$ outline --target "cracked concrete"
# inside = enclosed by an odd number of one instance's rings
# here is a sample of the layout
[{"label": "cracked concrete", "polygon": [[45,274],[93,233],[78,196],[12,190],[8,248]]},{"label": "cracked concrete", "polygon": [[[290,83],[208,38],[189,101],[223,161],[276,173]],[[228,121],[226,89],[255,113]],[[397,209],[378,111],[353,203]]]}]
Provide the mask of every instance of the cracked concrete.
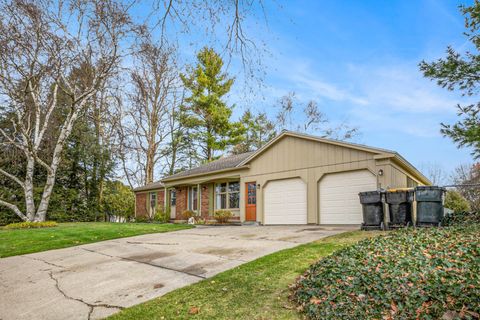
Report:
[{"label": "cracked concrete", "polygon": [[201,226],[197,228],[168,233],[152,234],[106,241],[80,246],[0,259],[0,320],[19,319],[98,319],[106,317],[125,308],[154,298],[181,287],[191,284],[265,255],[352,229],[353,227],[285,226],[273,226],[213,227]]},{"label": "cracked concrete", "polygon": [[50,278],[55,282],[55,286],[58,291],[67,299],[76,301],[80,302],[89,307],[89,311],[87,317],[88,320],[90,320],[92,315],[94,312],[96,308],[115,309],[120,310],[124,308],[125,307],[111,305],[107,304],[97,304],[99,303],[93,304],[89,303],[79,298],[72,297],[68,295],[60,288],[58,279],[53,276],[53,272],[51,270],[49,273]]}]

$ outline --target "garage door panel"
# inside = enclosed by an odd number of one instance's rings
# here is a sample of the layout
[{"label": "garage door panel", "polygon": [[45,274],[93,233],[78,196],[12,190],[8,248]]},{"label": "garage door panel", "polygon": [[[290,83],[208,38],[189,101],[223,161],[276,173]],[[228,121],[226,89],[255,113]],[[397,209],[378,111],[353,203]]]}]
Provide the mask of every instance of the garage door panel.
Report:
[{"label": "garage door panel", "polygon": [[371,191],[376,189],[376,177],[366,169],[357,171],[328,174],[320,181],[318,190],[319,194],[320,224],[360,224],[362,221],[362,208],[359,201],[358,192]]},{"label": "garage door panel", "polygon": [[300,179],[295,179],[288,179],[268,182],[264,190],[264,206],[265,224],[307,224],[306,184]]}]

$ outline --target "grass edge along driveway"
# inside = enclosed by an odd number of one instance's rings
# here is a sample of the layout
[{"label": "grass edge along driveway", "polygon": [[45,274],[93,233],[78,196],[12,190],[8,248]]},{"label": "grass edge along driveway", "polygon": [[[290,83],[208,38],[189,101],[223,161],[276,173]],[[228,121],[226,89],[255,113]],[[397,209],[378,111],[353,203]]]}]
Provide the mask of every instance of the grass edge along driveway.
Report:
[{"label": "grass edge along driveway", "polygon": [[353,231],[325,238],[317,241],[274,253],[219,274],[213,277],[189,286],[175,290],[163,296],[124,310],[108,319],[110,320],[129,319],[294,319],[303,316],[295,310],[295,306],[287,299],[290,292],[288,286],[314,262],[321,258],[326,256],[341,248],[355,243],[362,239],[381,234],[381,232],[375,232]]},{"label": "grass edge along driveway", "polygon": [[14,229],[8,230],[0,228],[0,258],[69,247],[107,240],[134,236],[152,233],[160,233],[181,230],[191,228],[189,225],[175,224],[122,223],[82,222],[75,223],[61,223],[56,227],[32,229]]}]

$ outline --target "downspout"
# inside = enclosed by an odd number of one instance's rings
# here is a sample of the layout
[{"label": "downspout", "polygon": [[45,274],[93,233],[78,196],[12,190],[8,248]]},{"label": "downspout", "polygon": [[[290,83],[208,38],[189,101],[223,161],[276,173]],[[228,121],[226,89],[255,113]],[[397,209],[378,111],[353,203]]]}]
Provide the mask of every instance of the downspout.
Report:
[{"label": "downspout", "polygon": [[201,215],[201,193],[200,184],[197,184],[197,213],[200,217]]},{"label": "downspout", "polygon": [[164,187],[164,204],[163,211],[165,212],[167,209],[167,187]]},{"label": "downspout", "polygon": [[137,214],[136,215],[137,211],[137,193],[135,193],[135,197],[134,204],[135,208],[134,206],[135,209],[134,210],[134,217],[136,220]]}]

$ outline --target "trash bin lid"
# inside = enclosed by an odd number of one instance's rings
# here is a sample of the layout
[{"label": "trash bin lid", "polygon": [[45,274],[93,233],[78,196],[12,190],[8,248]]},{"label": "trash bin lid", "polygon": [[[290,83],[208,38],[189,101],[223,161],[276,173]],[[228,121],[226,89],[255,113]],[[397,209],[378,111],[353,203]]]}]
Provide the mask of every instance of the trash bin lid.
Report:
[{"label": "trash bin lid", "polygon": [[360,192],[359,195],[377,195],[382,193],[382,192],[377,190],[375,191],[368,191]]},{"label": "trash bin lid", "polygon": [[437,191],[438,190],[446,191],[446,188],[437,186],[418,186],[414,189],[417,190],[424,191],[433,190]]},{"label": "trash bin lid", "polygon": [[388,191],[386,192],[399,192],[414,191],[414,188],[391,188],[386,190]]}]

